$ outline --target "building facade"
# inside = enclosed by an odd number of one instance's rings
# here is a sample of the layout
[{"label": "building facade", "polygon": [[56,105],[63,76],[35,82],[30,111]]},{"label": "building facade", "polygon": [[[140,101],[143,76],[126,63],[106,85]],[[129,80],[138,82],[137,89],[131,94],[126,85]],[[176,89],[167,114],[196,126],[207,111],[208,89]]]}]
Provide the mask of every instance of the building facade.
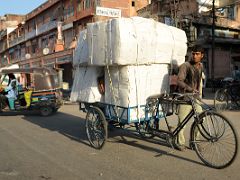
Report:
[{"label": "building facade", "polygon": [[25,21],[25,16],[23,15],[7,14],[3,16],[0,16],[0,31],[4,30],[11,27],[15,27],[20,23],[24,21]]},{"label": "building facade", "polygon": [[72,80],[72,62],[73,50],[76,44],[76,40],[80,31],[86,28],[87,23],[104,20],[108,18],[119,17],[129,17],[137,15],[148,18],[152,18],[156,20],[182,29],[186,32],[188,39],[189,52],[187,56],[190,58],[191,47],[196,43],[204,45],[206,51],[204,61],[207,77],[211,79],[231,76],[232,69],[236,65],[240,67],[240,52],[239,48],[240,40],[240,17],[239,2],[232,0],[216,1],[214,30],[213,31],[212,1],[198,0],[125,0],[118,1],[105,0],[49,0],[36,8],[25,16],[15,15],[6,15],[0,18],[0,67],[7,66],[13,64],[18,64],[22,67],[46,66],[63,69],[63,82],[66,82],[71,88]]},{"label": "building facade", "polygon": [[105,0],[49,0],[44,3],[29,13],[24,17],[24,21],[20,21],[13,27],[9,31],[7,26],[1,25],[2,30],[0,36],[0,55],[1,59],[0,63],[0,67],[7,66],[13,64],[19,64],[20,67],[28,67],[45,66],[63,69],[62,79],[70,88],[72,84],[72,62],[73,50],[76,44],[76,40],[81,30],[86,28],[87,23],[103,20],[115,17],[128,17],[135,16],[138,10],[149,4],[149,0],[123,0],[119,1]]},{"label": "building facade", "polygon": [[205,49],[205,57],[203,63],[205,67],[207,78],[210,79],[222,78],[227,76],[231,76],[231,73],[235,65],[240,66],[239,46],[240,42],[240,5],[238,1],[230,0],[215,0],[214,17],[214,25],[213,22],[213,0],[160,0],[152,0],[151,4],[138,11],[139,16],[154,18],[156,20],[185,30],[188,40],[189,51],[187,55],[187,59],[190,58],[191,47],[195,44],[201,44]]}]

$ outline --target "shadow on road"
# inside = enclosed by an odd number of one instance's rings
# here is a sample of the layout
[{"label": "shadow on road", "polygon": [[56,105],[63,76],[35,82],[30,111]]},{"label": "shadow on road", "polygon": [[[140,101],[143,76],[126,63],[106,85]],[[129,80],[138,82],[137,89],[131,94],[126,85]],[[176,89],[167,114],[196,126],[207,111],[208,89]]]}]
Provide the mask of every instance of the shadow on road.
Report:
[{"label": "shadow on road", "polygon": [[[206,165],[202,163],[189,158],[184,157],[176,154],[177,150],[173,149],[166,141],[159,138],[152,138],[148,139],[146,138],[142,138],[136,131],[130,130],[118,129],[118,128],[114,131],[112,130],[109,134],[109,138],[108,142],[115,143],[119,143],[128,145],[141,149],[151,152],[157,153],[158,154],[154,156],[156,157],[169,156],[180,159],[186,161],[204,166],[206,166]],[[143,141],[145,141],[153,144],[160,145],[159,148],[148,146],[138,142],[138,140]],[[169,151],[163,150],[161,148],[162,146],[170,148],[169,149]],[[129,138],[135,139],[133,140],[129,140]],[[182,152],[180,153],[184,153],[186,152]],[[191,149],[187,150],[188,151]]]},{"label": "shadow on road", "polygon": [[[65,113],[59,112],[50,117],[42,117],[33,113],[34,114],[24,114],[26,115],[22,118],[43,128],[53,131],[58,132],[72,140],[74,140],[88,146],[91,146],[88,142],[87,137],[85,132],[85,128],[84,119],[80,118],[80,117]],[[205,165],[197,161],[175,154],[176,150],[172,149],[170,145],[165,141],[158,138],[148,139],[144,139],[133,129],[129,130],[120,128],[109,128],[109,139],[106,141],[109,143],[115,143],[124,144],[128,145],[151,152],[157,153],[156,157],[165,156],[163,155],[174,157],[182,160],[187,161],[198,164]],[[160,145],[159,148],[154,147],[143,144],[141,141],[144,141],[158,145]],[[168,147],[169,151],[162,150],[161,146]]]},{"label": "shadow on road", "polygon": [[30,116],[29,114],[24,116],[23,119],[35,124],[39,125],[40,127],[45,128],[49,130],[58,132],[71,139],[79,142],[88,146],[90,146],[87,139],[84,126],[84,119],[80,118],[80,117],[65,113],[61,112],[59,112],[49,117],[40,117],[42,116],[31,114]]}]

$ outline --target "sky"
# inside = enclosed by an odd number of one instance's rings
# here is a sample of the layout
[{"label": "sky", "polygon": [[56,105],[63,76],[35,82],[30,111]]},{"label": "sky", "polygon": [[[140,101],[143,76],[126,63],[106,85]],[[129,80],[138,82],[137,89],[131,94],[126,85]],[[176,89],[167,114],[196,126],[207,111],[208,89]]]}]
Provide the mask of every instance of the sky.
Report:
[{"label": "sky", "polygon": [[48,0],[0,0],[0,16],[4,16],[6,14],[19,14],[24,15],[30,12],[36,8],[43,3],[47,1]]}]

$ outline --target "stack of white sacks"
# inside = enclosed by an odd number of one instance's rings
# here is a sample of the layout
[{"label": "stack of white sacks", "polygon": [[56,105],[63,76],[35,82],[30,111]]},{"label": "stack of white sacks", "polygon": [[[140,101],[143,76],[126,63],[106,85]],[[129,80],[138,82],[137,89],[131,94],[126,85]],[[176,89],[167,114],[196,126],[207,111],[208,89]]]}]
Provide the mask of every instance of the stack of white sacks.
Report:
[{"label": "stack of white sacks", "polygon": [[[145,105],[147,97],[169,91],[169,66],[174,63],[179,65],[184,62],[187,49],[187,40],[185,32],[179,29],[155,21],[151,19],[147,19],[139,17],[134,17],[130,18],[122,18],[112,19],[102,22],[89,23],[86,30],[80,32],[76,49],[74,54],[73,63],[75,70],[74,81],[71,96],[71,101],[90,102],[101,102],[131,109],[130,116],[130,121],[145,117],[144,109],[139,107]],[[97,78],[104,75],[105,79],[105,95],[100,95],[97,84]]]}]

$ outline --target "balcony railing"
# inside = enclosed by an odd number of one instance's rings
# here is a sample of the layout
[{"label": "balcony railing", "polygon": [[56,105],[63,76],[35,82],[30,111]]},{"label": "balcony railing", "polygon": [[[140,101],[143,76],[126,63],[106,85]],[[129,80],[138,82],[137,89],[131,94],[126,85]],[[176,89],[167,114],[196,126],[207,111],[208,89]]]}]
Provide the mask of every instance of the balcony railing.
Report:
[{"label": "balcony railing", "polygon": [[27,40],[34,37],[35,35],[36,37],[36,30],[33,30],[33,31],[26,33],[25,34],[25,40]]},{"label": "balcony railing", "polygon": [[78,10],[77,15],[76,19],[80,19],[86,17],[95,15],[95,8],[93,7],[89,7],[91,8],[86,9],[83,11],[79,11]]},{"label": "balcony railing", "polygon": [[6,50],[6,43],[1,42],[3,43],[1,44],[0,45],[0,53],[1,53]]},{"label": "balcony railing", "polygon": [[11,41],[9,41],[9,47],[11,47],[17,44],[18,43],[18,39],[17,38]]},{"label": "balcony railing", "polygon": [[25,36],[21,36],[11,41],[9,41],[9,47],[12,47],[24,41],[25,41]]},{"label": "balcony railing", "polygon": [[[225,18],[219,17],[217,17],[216,20],[215,24],[217,25],[215,26],[219,26],[227,28],[231,28],[240,30],[240,23],[236,21]],[[212,18],[207,16],[202,16],[202,17],[194,21],[197,23],[205,24],[210,25],[212,25]]]},{"label": "balcony railing", "polygon": [[38,28],[37,29],[37,35],[39,35],[43,33],[51,30],[57,27],[57,22],[55,21],[51,21],[42,25]]},{"label": "balcony railing", "polygon": [[236,29],[240,29],[240,23],[236,21],[224,18],[217,18],[217,20],[216,24],[220,26],[233,28]]}]

